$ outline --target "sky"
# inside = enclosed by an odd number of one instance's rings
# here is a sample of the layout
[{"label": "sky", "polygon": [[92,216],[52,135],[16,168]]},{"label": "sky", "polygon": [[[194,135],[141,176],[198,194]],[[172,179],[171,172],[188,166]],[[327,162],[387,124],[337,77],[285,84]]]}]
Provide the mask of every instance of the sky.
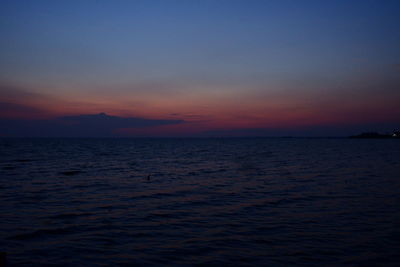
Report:
[{"label": "sky", "polygon": [[168,137],[173,136],[344,136],[365,131],[389,132],[400,128],[400,2],[384,0],[334,1],[215,0],[75,1],[10,1],[0,0],[0,136],[33,136],[37,137],[66,136]]}]

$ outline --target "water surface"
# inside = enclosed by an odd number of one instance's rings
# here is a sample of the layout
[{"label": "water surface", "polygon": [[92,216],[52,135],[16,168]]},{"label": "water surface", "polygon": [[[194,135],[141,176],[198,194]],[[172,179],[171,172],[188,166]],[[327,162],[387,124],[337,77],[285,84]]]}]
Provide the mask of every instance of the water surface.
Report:
[{"label": "water surface", "polygon": [[400,246],[400,141],[393,140],[316,139],[235,138],[231,139],[0,139],[0,249],[7,252],[9,266],[44,266],[54,264],[63,266],[144,265],[204,265],[333,266],[398,266]]}]

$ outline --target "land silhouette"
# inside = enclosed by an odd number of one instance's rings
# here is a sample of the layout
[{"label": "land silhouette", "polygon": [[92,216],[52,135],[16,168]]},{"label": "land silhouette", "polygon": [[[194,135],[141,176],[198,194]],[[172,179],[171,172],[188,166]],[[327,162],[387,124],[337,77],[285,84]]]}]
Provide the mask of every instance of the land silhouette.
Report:
[{"label": "land silhouette", "polygon": [[350,138],[361,138],[370,139],[374,138],[379,139],[400,139],[400,133],[399,131],[395,131],[391,134],[383,134],[376,132],[368,132],[362,133],[358,135],[350,136]]}]

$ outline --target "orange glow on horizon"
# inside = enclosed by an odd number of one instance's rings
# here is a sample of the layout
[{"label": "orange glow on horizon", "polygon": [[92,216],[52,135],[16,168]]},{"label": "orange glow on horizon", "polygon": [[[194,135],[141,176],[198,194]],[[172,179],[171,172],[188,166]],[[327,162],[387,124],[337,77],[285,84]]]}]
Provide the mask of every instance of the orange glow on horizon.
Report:
[{"label": "orange glow on horizon", "polygon": [[176,96],[169,98],[152,97],[148,96],[136,101],[133,97],[117,98],[111,97],[107,99],[103,97],[81,98],[77,96],[73,98],[65,98],[35,94],[19,97],[1,97],[0,101],[15,105],[14,109],[9,108],[1,113],[1,118],[34,119],[49,119],[63,116],[106,113],[111,116],[128,117],[161,120],[183,120],[184,123],[151,127],[120,129],[115,131],[124,136],[155,136],[194,135],[210,131],[221,130],[260,129],[284,129],[323,125],[341,125],[362,123],[370,121],[393,121],[400,117],[400,112],[395,101],[383,101],[387,99],[373,94],[357,99],[344,97],[339,94],[314,101],[306,94],[293,97],[286,94],[265,96],[254,93],[232,95],[219,93],[211,95],[204,94]]}]

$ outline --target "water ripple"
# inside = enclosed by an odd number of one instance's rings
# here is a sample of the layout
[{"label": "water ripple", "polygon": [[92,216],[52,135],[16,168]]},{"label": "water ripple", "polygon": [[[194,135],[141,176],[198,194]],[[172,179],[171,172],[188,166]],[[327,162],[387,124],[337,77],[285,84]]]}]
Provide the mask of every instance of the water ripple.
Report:
[{"label": "water ripple", "polygon": [[46,266],[51,264],[82,266],[184,265],[313,266],[337,265],[360,266],[370,265],[393,266],[399,265],[400,235],[399,187],[400,143],[393,140],[372,140],[368,141],[340,139],[294,139],[287,139],[30,139],[0,140],[0,195],[2,220],[0,220],[0,251],[6,251],[11,266]]}]

